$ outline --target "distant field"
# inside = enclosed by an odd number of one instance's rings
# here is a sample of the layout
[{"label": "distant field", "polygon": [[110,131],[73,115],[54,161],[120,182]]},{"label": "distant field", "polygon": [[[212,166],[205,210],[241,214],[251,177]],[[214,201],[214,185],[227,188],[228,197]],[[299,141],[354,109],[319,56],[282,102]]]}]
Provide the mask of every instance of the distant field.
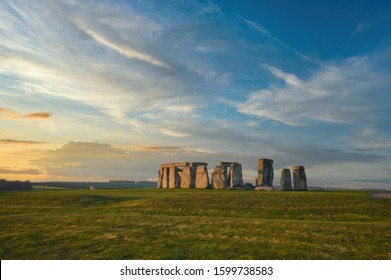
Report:
[{"label": "distant field", "polygon": [[128,182],[123,182],[48,182],[36,183],[32,183],[33,185],[41,188],[46,187],[51,189],[55,188],[72,189],[87,189],[91,186],[96,189],[123,188],[156,188],[156,183],[152,182],[138,182],[136,183],[132,182]]},{"label": "distant field", "polygon": [[161,190],[149,188],[143,189],[99,189],[95,191],[67,189],[40,190],[13,192],[0,192],[0,259],[6,259],[391,259],[391,199],[373,198],[370,192],[354,191],[262,192],[250,191],[184,190]]}]

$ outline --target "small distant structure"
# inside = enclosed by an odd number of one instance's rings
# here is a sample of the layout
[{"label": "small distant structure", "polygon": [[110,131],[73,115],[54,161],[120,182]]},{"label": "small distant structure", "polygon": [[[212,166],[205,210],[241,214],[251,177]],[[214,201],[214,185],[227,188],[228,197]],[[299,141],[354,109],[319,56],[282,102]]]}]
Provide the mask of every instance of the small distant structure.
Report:
[{"label": "small distant structure", "polygon": [[96,190],[93,186],[89,186],[89,190],[94,191]]}]

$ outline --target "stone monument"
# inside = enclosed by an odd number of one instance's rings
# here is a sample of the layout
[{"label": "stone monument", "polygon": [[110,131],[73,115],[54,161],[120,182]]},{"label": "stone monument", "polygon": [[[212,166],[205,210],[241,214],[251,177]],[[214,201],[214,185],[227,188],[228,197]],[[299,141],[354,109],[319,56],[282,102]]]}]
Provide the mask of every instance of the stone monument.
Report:
[{"label": "stone monument", "polygon": [[[161,164],[160,168],[158,172],[158,177],[157,188],[195,188],[198,180],[198,188],[206,188],[209,184],[209,180],[207,170],[207,163],[199,162],[175,162],[173,163],[169,163]],[[197,181],[197,179],[197,173],[199,177]],[[198,171],[198,166],[200,168]]]},{"label": "stone monument", "polygon": [[207,164],[203,164],[205,165],[197,165],[196,171],[195,184],[195,188],[199,188],[204,189],[208,188],[209,184],[209,179],[207,167]]},{"label": "stone monument", "polygon": [[221,165],[217,165],[216,167],[215,165],[214,171],[212,175],[212,184],[214,189],[226,189],[227,187],[227,176],[226,174],[227,170],[223,167]]},{"label": "stone monument", "polygon": [[215,168],[212,177],[212,182],[213,188],[218,189],[226,189],[230,188],[230,189],[238,187],[243,186],[242,165],[237,162],[220,162]]},{"label": "stone monument", "polygon": [[289,169],[281,169],[280,185],[281,189],[281,190],[286,191],[291,191],[292,189],[291,173]]},{"label": "stone monument", "polygon": [[294,166],[292,170],[293,176],[293,189],[296,190],[307,190],[307,181],[306,177],[305,170],[304,166]]},{"label": "stone monument", "polygon": [[273,168],[273,160],[269,159],[259,159],[258,164],[258,187],[268,187],[272,188],[273,186],[274,173]]}]

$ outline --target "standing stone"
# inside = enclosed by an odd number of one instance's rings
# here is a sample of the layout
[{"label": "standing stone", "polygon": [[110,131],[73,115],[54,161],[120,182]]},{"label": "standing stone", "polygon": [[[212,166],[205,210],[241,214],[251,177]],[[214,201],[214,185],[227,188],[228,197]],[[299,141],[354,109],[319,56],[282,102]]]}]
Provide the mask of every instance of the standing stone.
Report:
[{"label": "standing stone", "polygon": [[214,189],[226,189],[227,187],[226,170],[227,169],[220,165],[217,165],[214,169],[214,171],[212,177],[212,184]]},{"label": "standing stone", "polygon": [[180,180],[180,176],[178,170],[179,169],[175,166],[172,166],[168,169],[170,169],[169,174],[169,188],[179,188],[181,184]]},{"label": "standing stone", "polygon": [[162,179],[162,188],[168,188],[169,186],[169,168],[165,167],[163,168],[162,169],[162,174],[163,172]]},{"label": "standing stone", "polygon": [[293,169],[293,189],[296,190],[307,190],[307,181],[306,177],[305,170],[304,166],[294,166]]},{"label": "standing stone", "polygon": [[209,183],[209,178],[207,169],[207,165],[198,165],[196,170],[196,174],[195,183],[196,188],[199,188],[204,189],[208,187]]},{"label": "standing stone", "polygon": [[182,171],[181,176],[181,188],[195,188],[195,182],[196,172],[196,168],[193,166],[185,166]]},{"label": "standing stone", "polygon": [[163,176],[163,171],[161,167],[158,171],[158,178],[157,187],[158,189],[162,188]]},{"label": "standing stone", "polygon": [[282,190],[286,191],[290,191],[292,190],[291,173],[289,169],[281,169],[280,185],[281,189]]},{"label": "standing stone", "polygon": [[230,177],[229,175],[230,181],[230,187],[232,188],[243,185],[242,168],[241,164],[237,163],[233,163],[231,164],[230,173]]},{"label": "standing stone", "polygon": [[258,164],[258,187],[273,187],[274,172],[273,169],[273,160],[269,159],[259,159]]}]

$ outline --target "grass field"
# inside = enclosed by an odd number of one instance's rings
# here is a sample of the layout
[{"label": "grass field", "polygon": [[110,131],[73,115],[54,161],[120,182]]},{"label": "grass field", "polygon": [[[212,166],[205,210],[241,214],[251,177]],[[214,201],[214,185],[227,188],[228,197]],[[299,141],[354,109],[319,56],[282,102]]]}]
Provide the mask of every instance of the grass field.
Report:
[{"label": "grass field", "polygon": [[103,189],[95,191],[80,190],[42,189],[32,191],[0,192],[0,259],[7,259],[391,259],[391,199],[373,198],[370,192],[351,191],[295,192],[220,191],[212,190]]}]

